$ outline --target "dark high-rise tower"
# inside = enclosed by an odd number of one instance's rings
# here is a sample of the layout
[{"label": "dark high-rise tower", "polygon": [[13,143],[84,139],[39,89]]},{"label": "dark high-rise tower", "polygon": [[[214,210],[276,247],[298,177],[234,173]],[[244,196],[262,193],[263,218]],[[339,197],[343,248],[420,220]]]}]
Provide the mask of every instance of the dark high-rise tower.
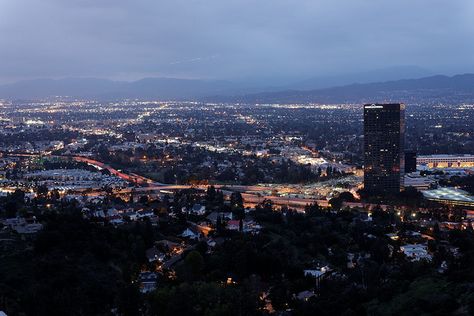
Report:
[{"label": "dark high-rise tower", "polygon": [[417,170],[417,166],[416,157],[417,155],[415,151],[406,151],[405,154],[405,173],[409,173],[414,172]]},{"label": "dark high-rise tower", "polygon": [[404,166],[404,141],[405,119],[405,104],[365,104],[364,109],[364,184],[366,192],[378,194],[394,194],[400,192],[403,186]]}]

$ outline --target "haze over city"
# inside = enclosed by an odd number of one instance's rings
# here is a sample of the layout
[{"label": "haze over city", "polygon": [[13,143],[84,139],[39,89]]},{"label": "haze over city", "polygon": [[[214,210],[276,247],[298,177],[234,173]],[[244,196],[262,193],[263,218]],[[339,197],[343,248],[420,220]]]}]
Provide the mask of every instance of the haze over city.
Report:
[{"label": "haze over city", "polygon": [[201,78],[243,81],[271,86],[291,83],[315,77],[330,77],[381,70],[394,67],[413,67],[400,74],[404,79],[431,74],[452,74],[474,72],[474,21],[474,4],[468,0],[444,1],[440,0],[400,1],[305,0],[289,1],[283,0],[269,1],[241,0],[220,1],[214,0],[198,1],[106,0],[100,1],[22,0],[16,1],[0,0],[0,35],[2,46],[0,53],[0,83],[8,83],[20,80],[39,78],[91,77],[120,80],[134,80],[146,77]]}]

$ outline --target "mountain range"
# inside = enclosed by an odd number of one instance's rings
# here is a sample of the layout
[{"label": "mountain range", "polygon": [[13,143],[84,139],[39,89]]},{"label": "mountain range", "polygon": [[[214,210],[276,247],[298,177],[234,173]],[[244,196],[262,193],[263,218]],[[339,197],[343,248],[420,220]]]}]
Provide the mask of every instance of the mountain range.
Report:
[{"label": "mountain range", "polygon": [[8,84],[0,85],[0,98],[11,99],[38,99],[59,96],[69,96],[75,98],[80,98],[104,100],[131,99],[190,100],[197,100],[213,102],[270,103],[303,103],[307,102],[322,103],[393,101],[403,100],[408,103],[423,99],[454,100],[461,102],[468,102],[474,100],[474,74],[463,74],[452,76],[437,75],[414,79],[407,79],[365,83],[356,83],[331,87],[308,89],[308,87],[321,86],[321,82],[317,80],[310,80],[290,85],[277,87],[253,86],[244,82],[239,83],[221,80],[180,79],[168,78],[147,78],[131,82],[91,78],[45,79],[29,80]]},{"label": "mountain range", "polygon": [[408,103],[424,102],[428,101],[452,103],[467,102],[472,102],[474,99],[474,74],[460,74],[462,75],[449,76],[439,75],[416,79],[409,79],[381,82],[361,84],[354,84],[330,88],[310,90],[287,90],[275,92],[268,92],[235,96],[218,96],[208,99],[217,102],[260,103],[349,103],[401,101]]}]

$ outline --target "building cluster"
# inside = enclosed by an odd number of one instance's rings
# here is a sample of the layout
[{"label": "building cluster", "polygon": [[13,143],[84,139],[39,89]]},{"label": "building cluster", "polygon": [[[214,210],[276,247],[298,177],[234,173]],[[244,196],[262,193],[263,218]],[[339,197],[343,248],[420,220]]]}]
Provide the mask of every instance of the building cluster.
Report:
[{"label": "building cluster", "polygon": [[364,109],[364,189],[370,194],[396,194],[408,187],[412,187],[423,192],[424,197],[431,201],[439,202],[447,205],[474,208],[474,197],[462,190],[447,187],[437,188],[440,174],[435,174],[431,176],[421,175],[421,171],[417,174],[416,170],[442,170],[441,175],[454,173],[459,176],[474,174],[474,155],[426,155],[416,157],[416,153],[411,151],[405,152],[405,104],[365,104]]}]

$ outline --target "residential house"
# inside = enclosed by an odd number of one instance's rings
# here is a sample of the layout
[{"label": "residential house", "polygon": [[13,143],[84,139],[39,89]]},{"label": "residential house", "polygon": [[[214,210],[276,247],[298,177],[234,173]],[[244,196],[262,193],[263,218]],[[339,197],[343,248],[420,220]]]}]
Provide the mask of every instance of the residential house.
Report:
[{"label": "residential house", "polygon": [[201,232],[196,228],[192,226],[191,226],[187,228],[186,228],[181,235],[181,237],[187,238],[195,240],[199,240],[201,237]]},{"label": "residential house", "polygon": [[166,256],[165,254],[160,251],[155,247],[152,247],[146,250],[146,256],[149,262],[153,262],[158,261],[162,262],[165,260]]},{"label": "residential house", "polygon": [[215,225],[219,217],[222,219],[220,220],[228,221],[233,219],[233,215],[232,212],[211,212],[206,218],[208,221]]},{"label": "residential house", "polygon": [[197,215],[200,216],[205,215],[206,211],[206,207],[203,205],[199,204],[195,204],[189,209],[183,208],[183,211],[188,213],[189,214]]},{"label": "residential house", "polygon": [[401,251],[406,255],[409,260],[414,261],[418,261],[423,259],[426,260],[431,261],[432,257],[428,252],[428,248],[426,244],[407,244],[400,247]]},{"label": "residential house", "polygon": [[158,280],[158,276],[156,273],[152,272],[141,272],[139,276],[138,280],[140,284],[140,292],[143,293],[147,293],[152,291],[156,289],[157,282]]}]

